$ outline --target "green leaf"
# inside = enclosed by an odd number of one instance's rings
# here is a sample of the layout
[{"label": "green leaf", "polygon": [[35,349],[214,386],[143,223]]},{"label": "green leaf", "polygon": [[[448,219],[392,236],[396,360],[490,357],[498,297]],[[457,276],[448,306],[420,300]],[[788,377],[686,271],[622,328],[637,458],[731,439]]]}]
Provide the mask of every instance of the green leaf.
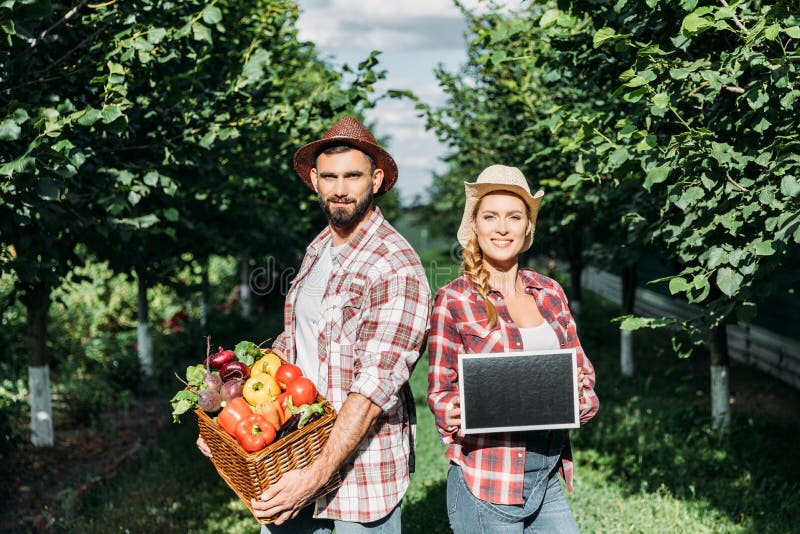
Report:
[{"label": "green leaf", "polygon": [[776,23],[766,27],[764,31],[764,35],[767,40],[773,41],[777,37],[779,33],[781,28],[780,24]]},{"label": "green leaf", "polygon": [[81,126],[90,127],[103,117],[101,110],[93,108],[87,108],[81,115],[77,121]]},{"label": "green leaf", "polygon": [[555,23],[558,19],[561,14],[561,10],[557,9],[548,9],[542,16],[539,22],[539,26],[543,28],[547,27]]},{"label": "green leaf", "polygon": [[728,261],[728,255],[726,251],[718,246],[713,246],[709,252],[708,257],[708,267],[711,269],[715,268],[724,263]]},{"label": "green leaf", "polygon": [[249,366],[252,366],[256,359],[262,356],[261,350],[251,341],[241,341],[235,346],[234,351],[238,360]]},{"label": "green leaf", "polygon": [[689,287],[688,283],[684,278],[680,277],[675,277],[670,280],[669,285],[669,290],[672,295],[679,293],[685,292]]},{"label": "green leaf", "polygon": [[202,14],[204,22],[211,25],[216,24],[222,21],[223,17],[222,12],[217,6],[209,5],[204,8]]},{"label": "green leaf", "polygon": [[679,199],[674,204],[681,209],[685,210],[704,197],[704,190],[698,186],[691,186],[684,190]]},{"label": "green leaf", "polygon": [[763,133],[770,128],[771,124],[765,117],[761,117],[758,123],[753,126],[753,130],[759,133]]},{"label": "green leaf", "polygon": [[784,195],[789,197],[793,197],[797,196],[800,191],[800,179],[787,175],[782,178],[781,183],[781,191]]},{"label": "green leaf", "polygon": [[206,26],[198,22],[194,22],[191,27],[192,31],[193,39],[199,41],[205,41],[210,44],[213,42],[211,30]]},{"label": "green leaf", "polygon": [[609,158],[610,164],[615,167],[618,167],[630,159],[630,155],[627,149],[623,147],[619,147],[613,151]]},{"label": "green leaf", "polygon": [[628,316],[623,319],[620,325],[620,330],[637,330],[643,328],[649,327],[653,319],[641,317]]},{"label": "green leaf", "polygon": [[670,97],[668,93],[661,92],[654,95],[653,100],[653,105],[659,108],[668,108],[670,103]]},{"label": "green leaf", "polygon": [[793,26],[788,28],[784,29],[784,32],[790,37],[796,39],[800,39],[800,26]]},{"label": "green leaf", "polygon": [[151,171],[147,173],[143,176],[143,181],[147,186],[153,187],[157,185],[159,181],[159,174],[155,171]]},{"label": "green leaf", "polygon": [[629,87],[634,88],[646,85],[649,82],[645,78],[639,75],[635,75],[635,76],[626,82],[625,86]]},{"label": "green leaf", "polygon": [[206,367],[202,364],[198,364],[193,366],[188,366],[186,372],[186,379],[190,386],[194,386],[199,388],[204,386],[203,379],[206,373]]},{"label": "green leaf", "polygon": [[716,282],[721,291],[727,296],[731,297],[736,294],[739,290],[743,281],[743,276],[736,271],[727,267],[723,267],[717,271]]},{"label": "green leaf", "polygon": [[167,34],[166,29],[159,27],[153,27],[148,32],[147,37],[150,43],[155,44],[159,44],[164,38]]},{"label": "green leaf", "polygon": [[22,130],[15,120],[9,117],[3,121],[0,125],[0,141],[14,141],[18,139]]},{"label": "green leaf", "polygon": [[654,167],[647,170],[646,178],[644,186],[648,190],[652,184],[662,183],[668,178],[671,167],[667,166],[661,166],[657,167]]},{"label": "green leaf", "polygon": [[134,218],[124,218],[114,219],[114,222],[121,225],[129,226],[140,229],[147,228],[157,223],[159,220],[157,216],[153,214],[143,216]]},{"label": "green leaf", "polygon": [[690,35],[698,33],[715,26],[713,21],[698,14],[704,9],[702,8],[691,13],[685,17],[681,25],[681,33]]},{"label": "green leaf", "polygon": [[689,69],[681,68],[673,68],[669,70],[670,77],[676,80],[683,80],[687,78],[690,73]]},{"label": "green leaf", "polygon": [[102,119],[104,124],[109,124],[116,120],[123,115],[121,109],[116,105],[111,105],[104,107],[101,113]]},{"label": "green leaf", "polygon": [[602,28],[595,33],[593,37],[593,47],[597,48],[601,46],[608,41],[616,37],[616,33],[614,29],[607,27]]},{"label": "green leaf", "polygon": [[755,254],[759,256],[767,256],[772,255],[776,252],[773,246],[772,241],[760,241],[755,243]]},{"label": "green leaf", "polygon": [[167,209],[163,211],[164,218],[169,221],[171,222],[175,222],[179,220],[179,213],[177,209],[173,208],[167,208]]}]

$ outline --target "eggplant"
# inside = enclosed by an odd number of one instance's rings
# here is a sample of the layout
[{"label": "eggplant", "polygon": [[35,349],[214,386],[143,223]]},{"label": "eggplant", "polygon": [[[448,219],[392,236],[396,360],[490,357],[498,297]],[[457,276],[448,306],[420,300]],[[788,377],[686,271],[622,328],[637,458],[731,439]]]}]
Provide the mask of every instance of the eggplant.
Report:
[{"label": "eggplant", "polygon": [[294,431],[302,428],[306,425],[322,417],[324,413],[324,405],[328,402],[323,400],[317,403],[311,404],[306,404],[296,408],[292,407],[290,408],[293,414],[290,418],[285,421],[276,434],[276,441],[288,435]]}]

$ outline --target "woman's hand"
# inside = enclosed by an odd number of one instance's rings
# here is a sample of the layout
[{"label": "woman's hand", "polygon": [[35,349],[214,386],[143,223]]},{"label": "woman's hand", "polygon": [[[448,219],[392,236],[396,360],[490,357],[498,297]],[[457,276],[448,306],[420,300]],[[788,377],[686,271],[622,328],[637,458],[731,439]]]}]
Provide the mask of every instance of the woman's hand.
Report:
[{"label": "woman's hand", "polygon": [[586,410],[587,406],[584,396],[584,386],[590,386],[589,381],[585,376],[585,372],[583,368],[579,366],[578,371],[578,388],[579,410],[582,414]]},{"label": "woman's hand", "polygon": [[458,428],[459,432],[457,433],[461,436],[465,435],[461,431],[461,420],[460,397],[456,396],[453,401],[448,408],[446,414],[445,422],[448,428]]}]

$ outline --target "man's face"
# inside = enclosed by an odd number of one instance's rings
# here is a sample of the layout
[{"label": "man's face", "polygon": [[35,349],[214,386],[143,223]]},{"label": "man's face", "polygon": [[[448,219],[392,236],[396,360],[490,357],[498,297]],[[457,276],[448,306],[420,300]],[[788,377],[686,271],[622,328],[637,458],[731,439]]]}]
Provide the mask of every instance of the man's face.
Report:
[{"label": "man's face", "polygon": [[316,167],[311,170],[311,182],[318,194],[320,203],[332,226],[345,228],[353,226],[360,222],[373,204],[374,193],[378,191],[383,179],[383,170],[377,169],[371,173],[369,159],[360,150],[349,150],[345,152],[330,154],[320,154],[316,161]]}]

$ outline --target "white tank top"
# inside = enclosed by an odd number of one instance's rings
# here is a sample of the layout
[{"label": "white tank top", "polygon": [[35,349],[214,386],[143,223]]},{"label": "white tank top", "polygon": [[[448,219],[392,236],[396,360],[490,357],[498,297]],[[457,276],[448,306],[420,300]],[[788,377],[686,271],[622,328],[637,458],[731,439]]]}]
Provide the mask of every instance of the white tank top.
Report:
[{"label": "white tank top", "polygon": [[553,329],[547,321],[543,321],[541,324],[535,327],[523,328],[519,328],[522,339],[523,348],[526,350],[550,350],[559,348],[559,341]]}]

